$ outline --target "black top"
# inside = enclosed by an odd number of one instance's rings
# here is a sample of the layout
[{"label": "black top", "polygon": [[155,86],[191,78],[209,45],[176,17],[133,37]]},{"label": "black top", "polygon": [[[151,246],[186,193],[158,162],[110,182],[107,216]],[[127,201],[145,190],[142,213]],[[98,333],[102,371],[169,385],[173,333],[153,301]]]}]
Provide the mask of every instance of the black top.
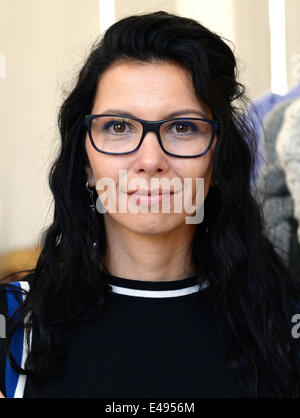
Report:
[{"label": "black top", "polygon": [[[224,342],[213,308],[216,295],[214,287],[210,283],[199,284],[199,278],[195,276],[184,279],[164,282],[156,282],[126,279],[114,276],[108,276],[112,291],[109,295],[105,310],[92,319],[80,321],[70,328],[66,335],[68,351],[66,359],[59,373],[52,377],[38,382],[27,376],[24,397],[137,397],[141,398],[154,397],[240,397],[249,396],[238,385],[236,380],[225,371]],[[2,361],[0,383],[4,380],[4,366]],[[5,388],[0,387],[1,392],[5,392]]]}]

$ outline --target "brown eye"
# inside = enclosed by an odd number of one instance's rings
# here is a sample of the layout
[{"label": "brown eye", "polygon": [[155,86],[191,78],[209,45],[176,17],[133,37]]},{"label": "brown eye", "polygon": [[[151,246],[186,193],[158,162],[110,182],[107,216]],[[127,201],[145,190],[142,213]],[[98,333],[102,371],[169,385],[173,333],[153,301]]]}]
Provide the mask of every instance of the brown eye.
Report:
[{"label": "brown eye", "polygon": [[122,133],[124,132],[125,128],[125,124],[121,122],[115,122],[113,126],[115,132]]},{"label": "brown eye", "polygon": [[[176,129],[178,133],[179,132],[182,133],[186,133],[188,128],[188,126],[187,125],[182,123],[178,123],[177,125],[176,123]],[[179,127],[181,128],[177,129]],[[183,130],[182,128],[183,126]]]}]

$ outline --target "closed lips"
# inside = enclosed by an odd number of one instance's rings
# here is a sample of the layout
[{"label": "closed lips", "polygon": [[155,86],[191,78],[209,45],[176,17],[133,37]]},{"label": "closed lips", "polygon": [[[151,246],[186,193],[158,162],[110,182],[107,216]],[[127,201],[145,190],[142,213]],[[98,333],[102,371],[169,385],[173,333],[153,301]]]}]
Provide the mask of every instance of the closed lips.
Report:
[{"label": "closed lips", "polygon": [[148,190],[140,189],[142,190],[133,191],[129,191],[128,194],[145,195],[152,195],[167,194],[171,194],[175,193],[173,191],[158,189]]}]

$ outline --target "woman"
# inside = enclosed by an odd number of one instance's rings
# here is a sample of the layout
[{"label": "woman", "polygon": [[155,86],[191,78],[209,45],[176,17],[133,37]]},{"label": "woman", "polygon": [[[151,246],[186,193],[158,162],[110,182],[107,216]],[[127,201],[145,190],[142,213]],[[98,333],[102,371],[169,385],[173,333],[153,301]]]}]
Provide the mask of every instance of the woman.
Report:
[{"label": "woman", "polygon": [[[44,235],[42,251],[35,269],[29,272],[21,284],[2,286],[3,311],[19,288],[26,288],[15,317],[9,320],[6,342],[9,349],[6,366],[6,385],[12,375],[16,385],[5,396],[44,397],[146,397],[299,396],[299,345],[291,333],[292,316],[299,311],[299,284],[289,273],[265,234],[262,214],[249,184],[255,167],[255,142],[249,122],[242,117],[243,87],[236,81],[236,63],[232,51],[222,39],[194,20],[160,12],[127,17],[112,25],[93,49],[81,71],[76,85],[61,107],[58,119],[62,142],[60,154],[51,171],[50,185],[55,201],[54,221]],[[26,358],[13,356],[14,337],[26,321],[29,348]],[[165,186],[152,183],[153,179],[178,180],[169,189],[170,211],[163,210]],[[177,212],[176,194],[192,197],[191,205]],[[112,209],[125,199],[126,211]],[[204,217],[198,215],[204,199]],[[101,181],[108,178],[106,188]],[[155,197],[157,186],[161,194]]]}]

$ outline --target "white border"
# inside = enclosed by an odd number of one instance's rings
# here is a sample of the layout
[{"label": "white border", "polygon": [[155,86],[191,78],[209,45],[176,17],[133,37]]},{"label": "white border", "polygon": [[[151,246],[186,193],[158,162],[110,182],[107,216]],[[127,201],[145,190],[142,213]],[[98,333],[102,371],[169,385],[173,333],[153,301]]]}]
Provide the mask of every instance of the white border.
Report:
[{"label": "white border", "polygon": [[288,90],[287,82],[286,51],[286,31],[285,0],[269,0],[268,4],[269,10],[270,43],[271,59],[271,91],[276,94],[285,95]]},{"label": "white border", "polygon": [[102,33],[108,29],[114,22],[115,24],[115,1],[113,0],[99,0],[99,20],[100,32]]}]

